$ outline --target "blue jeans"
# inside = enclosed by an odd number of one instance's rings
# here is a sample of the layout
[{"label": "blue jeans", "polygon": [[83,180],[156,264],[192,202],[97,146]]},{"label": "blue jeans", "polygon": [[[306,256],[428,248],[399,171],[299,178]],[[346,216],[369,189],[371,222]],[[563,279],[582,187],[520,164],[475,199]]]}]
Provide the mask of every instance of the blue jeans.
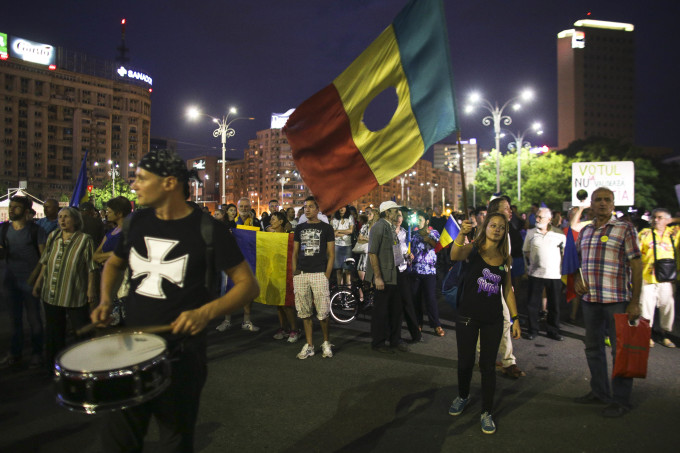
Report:
[{"label": "blue jeans", "polygon": [[612,369],[616,356],[616,343],[615,324],[613,315],[617,313],[625,313],[626,302],[604,304],[583,301],[582,306],[586,332],[585,345],[586,358],[591,374],[591,387],[593,394],[604,401],[612,401],[630,408],[630,397],[632,390],[633,378],[614,377],[611,381],[611,394],[609,382],[610,376],[607,366],[606,351],[604,342],[605,334],[605,328],[609,328],[610,334],[612,361]]},{"label": "blue jeans", "polygon": [[22,278],[17,278],[9,277],[5,281],[10,307],[10,311],[12,319],[12,331],[10,351],[12,356],[20,358],[23,351],[24,336],[23,325],[23,312],[25,310],[31,336],[32,354],[41,355],[43,350],[43,328],[40,310],[40,304],[39,299],[33,296],[31,286]]}]

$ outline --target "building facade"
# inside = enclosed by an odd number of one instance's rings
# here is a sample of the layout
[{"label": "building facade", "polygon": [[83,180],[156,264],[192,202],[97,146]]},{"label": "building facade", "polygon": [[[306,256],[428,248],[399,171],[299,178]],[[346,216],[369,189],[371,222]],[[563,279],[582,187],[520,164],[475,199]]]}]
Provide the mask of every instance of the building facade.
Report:
[{"label": "building facade", "polygon": [[88,183],[100,187],[112,177],[111,171],[117,172],[115,176],[130,181],[134,178],[134,164],[149,150],[151,113],[150,87],[152,80],[140,72],[130,71],[113,63],[58,47],[0,34],[10,49],[5,55],[0,52],[0,120],[2,163],[0,174],[0,182],[10,187],[19,187],[20,182],[26,181],[27,190],[42,199],[72,194],[82,159],[87,150]]},{"label": "building facade", "polygon": [[630,24],[590,20],[579,20],[574,24],[574,28],[560,32],[557,39],[558,119],[558,147],[564,150],[572,141],[595,136],[633,141],[635,132],[634,113],[634,62],[634,26]]},{"label": "building facade", "polygon": [[[436,144],[432,147],[434,152],[433,159],[433,167],[436,169],[460,172],[460,165],[458,144]],[[466,187],[469,187],[475,179],[479,156],[479,151],[476,139],[472,138],[466,141],[461,141],[461,145],[463,156],[464,171]]]}]

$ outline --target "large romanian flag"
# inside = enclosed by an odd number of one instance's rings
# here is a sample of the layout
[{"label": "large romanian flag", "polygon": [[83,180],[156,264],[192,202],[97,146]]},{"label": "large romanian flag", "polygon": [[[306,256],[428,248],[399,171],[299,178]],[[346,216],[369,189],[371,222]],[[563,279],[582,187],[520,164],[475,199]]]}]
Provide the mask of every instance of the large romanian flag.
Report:
[{"label": "large romanian flag", "polygon": [[[431,145],[451,134],[457,127],[449,47],[442,0],[411,0],[397,16],[389,27],[343,72],[328,86],[302,103],[290,117],[284,129],[292,149],[295,163],[303,179],[317,199],[323,212],[332,212],[337,208],[365,194],[411,168]],[[363,122],[364,111],[375,97],[389,87],[394,87],[398,97],[398,106],[389,124],[379,131],[370,131]]]},{"label": "large romanian flag", "polygon": [[291,264],[293,245],[293,235],[286,233],[271,233],[240,228],[235,228],[232,232],[246,260],[251,267],[260,286],[260,296],[254,301],[269,305],[294,306],[294,296],[292,280],[292,269]]}]

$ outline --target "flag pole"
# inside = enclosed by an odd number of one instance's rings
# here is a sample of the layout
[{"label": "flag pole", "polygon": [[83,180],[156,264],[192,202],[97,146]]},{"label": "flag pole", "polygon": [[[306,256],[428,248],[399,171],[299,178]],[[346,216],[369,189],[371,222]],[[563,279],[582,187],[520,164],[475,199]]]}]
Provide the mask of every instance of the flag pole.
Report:
[{"label": "flag pole", "polygon": [[467,194],[465,181],[464,164],[463,153],[461,141],[461,134],[459,129],[457,132],[457,141],[459,156],[459,167],[461,180],[462,192],[462,200],[463,212],[466,219],[468,218]]}]

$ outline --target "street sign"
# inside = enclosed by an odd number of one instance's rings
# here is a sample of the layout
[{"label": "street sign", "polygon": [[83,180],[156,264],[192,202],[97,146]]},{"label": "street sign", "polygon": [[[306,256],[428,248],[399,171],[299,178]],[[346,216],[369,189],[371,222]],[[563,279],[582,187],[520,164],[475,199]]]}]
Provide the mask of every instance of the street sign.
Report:
[{"label": "street sign", "polygon": [[607,187],[614,193],[616,206],[634,206],[635,183],[634,161],[617,161],[615,162],[580,162],[572,164],[572,206],[589,206],[592,192],[599,187]]}]

